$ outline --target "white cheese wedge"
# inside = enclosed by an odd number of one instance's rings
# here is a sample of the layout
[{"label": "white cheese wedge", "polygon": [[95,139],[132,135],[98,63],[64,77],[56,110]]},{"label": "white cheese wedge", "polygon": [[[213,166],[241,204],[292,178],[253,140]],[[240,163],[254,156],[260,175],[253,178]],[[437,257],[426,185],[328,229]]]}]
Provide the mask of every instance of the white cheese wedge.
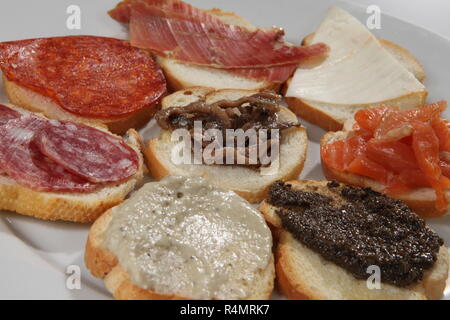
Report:
[{"label": "white cheese wedge", "polygon": [[423,84],[383,47],[376,37],[361,23],[347,12],[334,6],[329,12],[313,36],[311,43],[325,42],[331,49],[328,58],[320,65],[311,69],[297,69],[290,83],[285,97],[301,99],[302,103],[329,115],[340,122],[351,116],[358,109],[370,106],[375,106],[385,103],[394,104],[404,108],[416,107],[424,103],[427,93]]}]

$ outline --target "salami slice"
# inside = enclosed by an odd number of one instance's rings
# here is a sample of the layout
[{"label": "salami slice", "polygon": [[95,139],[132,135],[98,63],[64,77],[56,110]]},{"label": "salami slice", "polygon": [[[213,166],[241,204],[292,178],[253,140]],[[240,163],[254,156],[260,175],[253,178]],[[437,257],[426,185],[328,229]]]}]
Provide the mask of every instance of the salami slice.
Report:
[{"label": "salami slice", "polygon": [[66,170],[61,166],[45,156],[40,152],[38,147],[34,142],[34,138],[36,133],[46,128],[48,123],[46,120],[30,115],[9,121],[6,125],[0,126],[0,167],[5,171],[7,175],[18,183],[33,190],[43,192],[87,192],[96,188],[97,186],[84,179],[73,174]]},{"label": "salami slice", "polygon": [[63,37],[34,39],[0,43],[0,67],[7,79],[50,98],[57,104],[68,112],[82,117],[107,119],[121,117],[133,114],[144,108],[154,106],[166,91],[166,82],[161,70],[148,53],[140,49],[132,47],[128,42],[118,39],[89,36],[69,36]]},{"label": "salami slice", "polygon": [[10,120],[17,118],[18,118],[22,115],[20,113],[4,105],[0,104],[0,126],[5,124]]},{"label": "salami slice", "polygon": [[139,162],[137,153],[122,140],[94,128],[78,124],[67,122],[52,121],[50,126],[41,132],[37,138],[36,141],[42,153],[71,172],[95,183],[104,183],[121,181],[130,177],[135,174],[138,169]]}]

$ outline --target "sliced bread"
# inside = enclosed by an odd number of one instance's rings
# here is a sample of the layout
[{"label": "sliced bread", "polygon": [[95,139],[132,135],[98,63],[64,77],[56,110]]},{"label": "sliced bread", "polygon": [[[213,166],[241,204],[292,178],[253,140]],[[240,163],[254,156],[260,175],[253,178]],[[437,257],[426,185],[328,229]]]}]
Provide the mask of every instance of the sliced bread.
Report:
[{"label": "sliced bread", "polygon": [[[157,60],[165,74],[168,85],[171,91],[176,91],[191,87],[203,86],[218,89],[224,89],[228,88],[254,90],[272,90],[277,91],[282,84],[268,81],[248,78],[225,70],[221,70],[214,68],[203,67],[177,61],[173,59],[157,56]],[[228,24],[240,26],[254,31],[257,28],[248,21],[234,13],[230,12],[226,12],[219,9],[212,9],[206,11]]]},{"label": "sliced bread", "polygon": [[305,45],[323,41],[330,46],[330,53],[327,59],[318,67],[310,69],[298,69],[292,78],[288,82],[286,90],[286,100],[290,108],[298,115],[308,121],[328,131],[336,131],[341,129],[346,119],[351,118],[356,111],[363,108],[380,106],[381,104],[398,106],[402,108],[411,108],[423,105],[427,96],[427,92],[421,82],[425,78],[422,66],[408,51],[393,43],[375,38],[359,21],[340,8],[333,7],[314,34],[310,35],[304,41]]},{"label": "sliced bread", "polygon": [[[231,192],[208,186],[200,179],[196,180],[179,177],[171,177],[163,183],[155,182],[146,185],[132,196],[122,205],[115,207],[108,211],[95,222],[90,230],[86,246],[85,259],[86,266],[94,276],[104,279],[106,287],[116,299],[151,300],[194,299],[227,299],[231,297],[243,299],[270,299],[274,284],[274,261],[271,250],[272,244],[271,235],[261,215],[245,201]],[[223,203],[220,211],[214,212],[207,208],[214,208],[213,204],[205,208],[205,201],[209,202],[212,196],[212,201],[217,201],[219,197]],[[242,257],[243,252],[256,245],[259,249],[252,251],[253,257]],[[136,230],[151,230],[146,236],[138,235],[139,241],[134,240]],[[212,245],[218,251],[213,258],[209,252],[204,252]],[[167,262],[174,266],[174,270],[168,273],[156,271],[168,268]],[[193,225],[196,234],[201,235],[200,241],[192,232]],[[160,221],[149,229],[151,221]],[[243,265],[249,268],[248,272],[240,269]],[[178,182],[188,180],[185,184],[179,187]],[[172,200],[172,207],[163,203]],[[217,272],[228,275],[220,278]],[[162,234],[171,234],[166,240]],[[124,207],[128,201],[132,202],[129,207]],[[140,266],[139,261],[144,261],[144,267]],[[174,280],[179,280],[179,284],[173,284]],[[182,197],[187,200],[180,200],[180,191]],[[226,229],[234,226],[233,230]],[[184,207],[188,203],[189,208]]]},{"label": "sliced bread", "polygon": [[[149,171],[154,178],[159,180],[168,175],[200,176],[226,189],[232,190],[250,202],[260,202],[266,193],[270,184],[277,180],[295,179],[302,172],[307,150],[307,137],[305,127],[292,127],[283,132],[280,143],[280,158],[279,168],[276,173],[263,175],[257,170],[241,166],[221,165],[175,164],[171,160],[172,151],[177,143],[171,140],[171,132],[163,130],[159,137],[149,141],[145,150],[145,154]],[[211,88],[205,88],[197,87],[176,92],[164,98],[162,102],[162,109],[176,106],[183,107],[204,97],[207,103],[212,103],[222,100],[234,100],[257,93],[257,91],[225,89],[217,91]],[[298,123],[297,117],[286,108],[281,106],[279,116],[286,121]]]},{"label": "sliced bread", "polygon": [[34,112],[41,113],[52,119],[77,122],[95,126],[107,126],[109,131],[118,134],[124,134],[129,128],[139,128],[148,123],[151,118],[158,109],[158,106],[143,108],[139,111],[129,116],[113,119],[99,119],[80,117],[65,110],[55,103],[52,99],[20,85],[7,79],[3,75],[3,82],[6,93],[10,102],[13,104]]},{"label": "sliced bread", "polygon": [[[433,218],[442,217],[443,213],[437,210],[435,204],[436,198],[435,191],[430,188],[420,188],[407,193],[391,195],[391,197],[399,199],[403,201],[416,213],[425,218]],[[330,180],[336,180],[345,183],[363,187],[369,187],[376,191],[380,192],[387,187],[386,186],[370,178],[350,173],[340,172],[332,168],[328,167],[324,161],[322,161],[322,167],[325,177]],[[329,132],[321,138],[320,144],[323,145],[337,141],[346,139],[351,131],[339,131],[335,132]],[[446,199],[450,202],[450,190],[446,190]],[[450,204],[449,205],[445,214],[450,213]]]},{"label": "sliced bread", "polygon": [[[435,264],[430,269],[426,270],[423,279],[416,283],[405,287],[400,287],[385,283],[381,283],[381,289],[368,289],[366,280],[358,279],[344,269],[330,261],[325,260],[322,256],[295,239],[293,235],[284,229],[281,220],[276,212],[277,208],[264,200],[259,207],[270,227],[278,234],[278,243],[275,250],[276,260],[276,270],[278,287],[283,294],[292,299],[319,299],[342,300],[362,300],[366,299],[373,300],[377,299],[386,300],[407,300],[440,299],[443,293],[448,275],[448,249],[441,245]],[[289,181],[293,189],[323,194],[327,196],[335,197],[336,195],[330,192],[326,185],[329,181],[317,181],[305,180],[303,181]]]},{"label": "sliced bread", "polygon": [[[142,181],[145,166],[143,162],[141,136],[133,129],[129,129],[124,138],[127,144],[135,150],[139,157],[139,169],[134,175],[125,181],[117,184],[103,186],[93,192],[87,193],[69,193],[41,192],[35,191],[20,185],[10,178],[0,174],[0,210],[7,210],[16,212],[16,213],[46,220],[61,220],[79,222],[90,222],[94,221],[104,212],[110,208],[122,202],[129,193]],[[29,112],[9,104],[8,106],[22,113]],[[96,127],[99,129],[107,132],[106,128]]]}]

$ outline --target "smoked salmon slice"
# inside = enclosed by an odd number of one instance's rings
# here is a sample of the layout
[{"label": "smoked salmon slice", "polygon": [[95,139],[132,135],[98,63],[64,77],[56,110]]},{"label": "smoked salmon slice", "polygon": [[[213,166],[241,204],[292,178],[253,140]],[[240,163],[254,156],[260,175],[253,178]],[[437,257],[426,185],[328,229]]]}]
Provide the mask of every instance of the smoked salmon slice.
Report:
[{"label": "smoked salmon slice", "polygon": [[386,185],[385,193],[396,194],[410,191],[417,188],[434,188],[436,195],[436,208],[442,212],[447,209],[448,203],[445,193],[450,187],[450,126],[448,121],[441,119],[441,114],[448,104],[444,100],[415,109],[404,110],[383,107],[361,110],[355,113],[355,121],[352,134],[349,138],[321,146],[321,158],[332,169],[368,177]]},{"label": "smoked salmon slice", "polygon": [[436,193],[436,205],[439,210],[445,210],[447,207],[447,202],[445,198],[445,190],[443,184],[448,182],[443,179],[442,171],[439,164],[439,141],[431,126],[418,121],[414,124],[413,141],[412,148],[416,157],[419,167]]},{"label": "smoked salmon slice", "polygon": [[363,128],[373,133],[378,126],[384,114],[388,109],[387,107],[378,107],[380,108],[375,108],[363,109],[356,112],[354,117],[358,126],[358,128]]}]

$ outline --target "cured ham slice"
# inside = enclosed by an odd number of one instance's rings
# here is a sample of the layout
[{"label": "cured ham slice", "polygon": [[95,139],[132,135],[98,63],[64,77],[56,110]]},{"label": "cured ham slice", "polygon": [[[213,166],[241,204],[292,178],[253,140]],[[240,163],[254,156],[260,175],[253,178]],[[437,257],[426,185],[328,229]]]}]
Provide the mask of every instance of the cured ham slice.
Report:
[{"label": "cured ham slice", "polygon": [[287,65],[271,67],[263,68],[245,68],[227,69],[227,70],[239,75],[249,78],[251,78],[273,82],[283,83],[285,81],[294,73],[297,68],[296,64],[292,65]]},{"label": "cured ham slice", "polygon": [[10,120],[20,117],[20,113],[4,105],[1,105],[0,103],[0,126],[5,124]]},{"label": "cured ham slice", "polygon": [[327,50],[327,46],[321,43],[306,47],[297,47],[280,40],[280,31],[260,29],[252,32],[244,28],[225,24],[216,18],[214,24],[185,19],[158,8],[148,7],[139,11],[133,7],[131,11],[130,32],[132,45],[152,51],[167,57],[200,65],[219,68],[245,68],[264,67],[298,63],[316,56],[324,54]]},{"label": "cured ham slice", "polygon": [[[117,21],[123,23],[129,23],[131,18],[131,11],[134,6],[138,5],[163,7],[167,8],[171,7],[172,9],[185,10],[190,7],[193,7],[188,5],[183,7],[181,1],[177,0],[124,0],[118,3],[116,7],[108,12],[111,17]],[[177,3],[180,3],[180,6],[177,6]]]},{"label": "cured ham slice", "polygon": [[90,36],[70,36],[64,37],[33,39],[0,43],[0,67],[8,80],[51,99],[59,106],[70,113],[84,117],[98,119],[108,119],[128,116],[137,112],[143,108],[154,106],[164,93],[166,89],[165,78],[159,67],[145,51],[131,46],[128,42],[116,39]]},{"label": "cured ham slice", "polygon": [[80,177],[69,172],[49,158],[43,156],[34,142],[34,138],[37,131],[44,129],[47,125],[46,121],[33,116],[25,116],[9,121],[8,123],[0,127],[0,166],[7,175],[18,183],[24,186],[37,191],[46,192],[54,191],[61,192],[87,192],[97,188],[95,185]]},{"label": "cured ham slice", "polygon": [[104,183],[121,181],[132,176],[137,170],[139,165],[139,161],[135,151],[121,140],[102,131],[87,126],[65,122],[53,122],[36,138],[36,143],[42,153],[69,171],[89,181],[97,183]]},{"label": "cured ham slice", "polygon": [[130,31],[132,44],[152,51],[160,55],[189,63],[211,67],[228,69],[232,72],[251,78],[262,79],[278,82],[284,82],[293,72],[298,63],[317,59],[324,56],[328,49],[323,43],[308,47],[299,47],[290,45],[282,40],[284,33],[280,28],[248,30],[242,27],[225,24],[219,19],[206,12],[181,1],[171,0],[125,0],[108,13],[116,20],[125,23],[130,23]]},{"label": "cured ham slice", "polygon": [[326,165],[338,171],[352,173],[371,178],[385,185],[385,192],[393,195],[407,192],[419,188],[434,188],[436,195],[436,208],[443,213],[447,209],[448,201],[445,195],[446,190],[450,189],[450,167],[447,156],[447,139],[450,135],[450,128],[445,120],[440,118],[447,105],[446,101],[440,101],[435,103],[413,109],[406,109],[382,107],[358,110],[355,115],[356,122],[353,128],[352,134],[349,138],[326,144],[321,147],[321,157]]}]

